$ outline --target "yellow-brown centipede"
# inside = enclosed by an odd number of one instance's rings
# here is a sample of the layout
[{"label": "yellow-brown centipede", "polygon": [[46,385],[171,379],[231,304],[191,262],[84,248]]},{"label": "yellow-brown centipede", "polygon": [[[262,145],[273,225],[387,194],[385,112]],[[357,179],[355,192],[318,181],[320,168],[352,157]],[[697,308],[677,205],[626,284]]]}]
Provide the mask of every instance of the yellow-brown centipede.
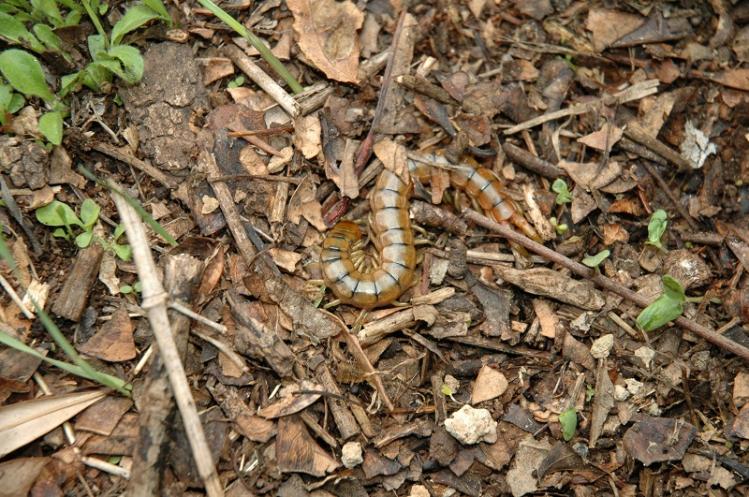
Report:
[{"label": "yellow-brown centipede", "polygon": [[[356,269],[351,257],[352,248],[362,235],[359,227],[351,221],[341,221],[331,229],[324,240],[321,255],[321,266],[324,281],[340,301],[366,309],[387,305],[397,299],[412,284],[417,260],[409,213],[409,197],[413,186],[388,169],[382,171],[370,195],[371,216],[370,223],[374,243],[380,254],[379,266],[367,272]],[[514,203],[507,195],[501,184],[491,171],[485,168],[464,163],[450,168],[451,185],[462,190],[475,199],[488,216],[499,222],[511,222],[527,234],[535,238],[535,232],[518,211]],[[411,177],[427,183],[431,175],[429,168],[423,163],[408,159]],[[434,162],[446,164],[442,157],[432,156]]]}]

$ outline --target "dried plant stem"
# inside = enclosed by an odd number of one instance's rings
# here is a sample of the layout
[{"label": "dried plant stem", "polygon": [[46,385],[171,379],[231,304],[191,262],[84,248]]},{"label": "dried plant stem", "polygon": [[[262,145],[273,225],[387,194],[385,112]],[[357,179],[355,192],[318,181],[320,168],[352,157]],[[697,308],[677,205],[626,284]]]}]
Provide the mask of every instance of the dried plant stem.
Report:
[{"label": "dried plant stem", "polygon": [[[592,281],[601,288],[611,291],[644,308],[651,303],[647,298],[631,290],[584,265],[568,258],[528,238],[509,227],[500,224],[470,209],[466,209],[463,214],[465,218],[487,229],[499,234],[508,240],[518,244],[552,262],[557,263],[577,274]],[[736,355],[749,363],[749,349],[732,340],[725,337],[706,327],[682,317],[675,320],[675,324],[697,335],[720,348]]]},{"label": "dried plant stem", "polygon": [[174,397],[180,412],[198,471],[205,485],[207,493],[210,497],[220,497],[225,495],[217,474],[180,357],[174,341],[167,313],[167,295],[158,276],[155,264],[151,255],[148,239],[143,225],[137,213],[122,196],[112,192],[112,197],[117,207],[130,244],[133,250],[133,256],[142,286],[142,306],[146,313],[166,369]]}]

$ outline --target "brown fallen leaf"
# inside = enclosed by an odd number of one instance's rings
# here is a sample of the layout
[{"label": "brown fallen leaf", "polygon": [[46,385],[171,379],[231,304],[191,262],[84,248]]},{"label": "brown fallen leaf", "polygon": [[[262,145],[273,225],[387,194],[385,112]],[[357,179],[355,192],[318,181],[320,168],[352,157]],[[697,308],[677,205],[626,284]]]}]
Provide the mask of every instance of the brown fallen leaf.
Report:
[{"label": "brown fallen leaf", "polygon": [[599,130],[579,138],[577,141],[584,144],[589,147],[602,151],[609,150],[623,137],[623,129],[608,123],[603,126]]},{"label": "brown fallen leaf", "polygon": [[0,408],[0,458],[47,433],[71,418],[84,409],[105,397],[107,392],[103,389],[87,391],[61,395],[43,397],[36,399],[7,405]]},{"label": "brown fallen leaf", "polygon": [[593,399],[589,440],[589,447],[594,448],[603,430],[603,426],[610,411],[614,406],[614,387],[609,376],[605,360],[601,360],[598,365],[596,372],[596,381],[595,390],[596,394]]},{"label": "brown fallen leaf", "polygon": [[490,400],[500,396],[506,391],[509,384],[503,373],[485,364],[479,371],[473,386],[471,394],[471,404],[477,404],[487,400]]},{"label": "brown fallen leaf", "polygon": [[518,270],[511,268],[499,266],[495,266],[495,269],[503,280],[519,287],[529,293],[549,297],[588,310],[597,310],[602,308],[605,303],[604,297],[593,285],[590,281],[575,280],[559,272],[545,268],[535,268],[527,270]]},{"label": "brown fallen leaf", "polygon": [[109,362],[119,362],[131,360],[136,356],[137,352],[133,337],[133,327],[126,307],[123,305],[112,314],[111,319],[103,324],[100,330],[79,348],[81,352]]},{"label": "brown fallen leaf", "polygon": [[[681,459],[697,433],[696,427],[680,419],[662,418],[640,415],[638,420],[624,435],[623,440],[624,448],[630,456],[648,466],[655,462],[661,462]],[[654,446],[658,450],[653,450]]]},{"label": "brown fallen leaf", "polygon": [[278,467],[281,472],[296,472],[305,473],[317,477],[322,477],[338,468],[340,464],[319,446],[315,440],[309,435],[304,423],[296,416],[288,416],[278,419],[278,433],[276,437],[275,449]]},{"label": "brown fallen leaf", "polygon": [[321,393],[307,393],[310,392],[321,392],[325,389],[320,385],[303,379],[299,384],[293,384],[285,386],[280,391],[279,396],[279,400],[259,410],[257,414],[267,419],[271,419],[296,413],[304,409],[315,402],[321,397]]},{"label": "brown fallen leaf", "polygon": [[286,4],[294,16],[294,29],[297,34],[299,46],[304,54],[313,64],[330,78],[341,82],[358,83],[358,71],[360,46],[357,32],[362,26],[364,17],[361,11],[350,1],[339,2],[335,0],[287,0]]},{"label": "brown fallen leaf", "polygon": [[293,141],[296,148],[301,151],[303,156],[307,159],[311,159],[317,156],[321,150],[321,126],[319,118],[315,115],[310,115],[297,118],[294,125],[295,131]]},{"label": "brown fallen leaf", "polygon": [[619,11],[599,8],[593,8],[589,10],[585,28],[592,32],[593,43],[597,51],[602,51],[624,35],[631,32],[643,23],[643,19],[638,16]]},{"label": "brown fallen leaf", "polygon": [[613,244],[617,242],[626,242],[629,238],[629,234],[620,224],[616,223],[612,223],[608,224],[603,224],[603,241],[604,245],[608,246]]},{"label": "brown fallen leaf", "polygon": [[27,457],[9,460],[0,464],[0,497],[9,497],[26,496],[37,479],[43,469],[48,463],[50,459],[46,457]]}]

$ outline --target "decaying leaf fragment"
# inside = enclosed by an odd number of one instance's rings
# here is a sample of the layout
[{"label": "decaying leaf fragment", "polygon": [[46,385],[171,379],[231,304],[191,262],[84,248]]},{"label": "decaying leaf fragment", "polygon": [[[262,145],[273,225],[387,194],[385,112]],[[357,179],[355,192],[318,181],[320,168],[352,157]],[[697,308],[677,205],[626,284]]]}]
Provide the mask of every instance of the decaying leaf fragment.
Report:
[{"label": "decaying leaf fragment", "polygon": [[545,296],[588,310],[597,310],[602,308],[605,302],[602,294],[595,288],[591,282],[575,280],[556,271],[544,268],[535,268],[527,270],[518,270],[495,265],[495,269],[503,280],[513,284],[532,294]]},{"label": "decaying leaf fragment", "polygon": [[294,29],[299,39],[299,45],[304,54],[313,64],[330,78],[342,82],[357,83],[360,47],[357,31],[362,27],[364,16],[351,1],[339,2],[335,0],[287,0],[286,4],[295,16]]}]

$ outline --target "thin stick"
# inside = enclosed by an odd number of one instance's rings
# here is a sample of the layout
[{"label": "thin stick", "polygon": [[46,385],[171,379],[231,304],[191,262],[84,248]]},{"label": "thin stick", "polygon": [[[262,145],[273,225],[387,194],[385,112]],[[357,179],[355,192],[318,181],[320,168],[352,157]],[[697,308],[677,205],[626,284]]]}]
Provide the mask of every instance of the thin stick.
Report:
[{"label": "thin stick", "polygon": [[209,497],[223,497],[224,491],[218,476],[183,366],[172,333],[167,311],[168,296],[161,283],[150,250],[146,231],[137,213],[123,197],[113,192],[112,197],[118,210],[133,252],[133,257],[142,286],[142,301],[141,306],[146,312],[155,338],[168,375],[174,397],[180,412],[196,465]]},{"label": "thin stick", "polygon": [[26,308],[21,299],[7,280],[0,274],[0,286],[7,292],[11,299],[21,311],[27,319],[32,320],[36,317],[30,310]]},{"label": "thin stick", "polygon": [[[651,303],[647,298],[596,272],[592,269],[568,258],[530,239],[508,227],[501,225],[470,209],[466,209],[463,214],[466,219],[499,234],[508,240],[514,242],[552,262],[559,264],[577,274],[592,281],[600,287],[613,292],[621,296],[643,308]],[[749,362],[749,349],[736,342],[716,333],[712,330],[695,322],[680,317],[675,320],[676,324],[724,350],[734,354]]]},{"label": "thin stick", "polygon": [[241,49],[236,46],[225,46],[224,52],[240,69],[272,98],[293,118],[299,116],[301,111],[298,103],[279,85],[266,73],[249,58]]},{"label": "thin stick", "polygon": [[129,165],[137,169],[146,174],[156,181],[160,183],[168,188],[173,189],[177,187],[179,183],[178,179],[169,176],[154,166],[131,155],[124,152],[118,148],[102,142],[94,143],[91,148],[114,159]]},{"label": "thin stick", "polygon": [[643,160],[641,163],[646,170],[653,178],[658,185],[664,192],[672,203],[678,212],[684,219],[692,230],[696,231],[699,229],[697,224],[688,211],[684,208],[663,178],[654,166],[651,165],[647,160]]}]

